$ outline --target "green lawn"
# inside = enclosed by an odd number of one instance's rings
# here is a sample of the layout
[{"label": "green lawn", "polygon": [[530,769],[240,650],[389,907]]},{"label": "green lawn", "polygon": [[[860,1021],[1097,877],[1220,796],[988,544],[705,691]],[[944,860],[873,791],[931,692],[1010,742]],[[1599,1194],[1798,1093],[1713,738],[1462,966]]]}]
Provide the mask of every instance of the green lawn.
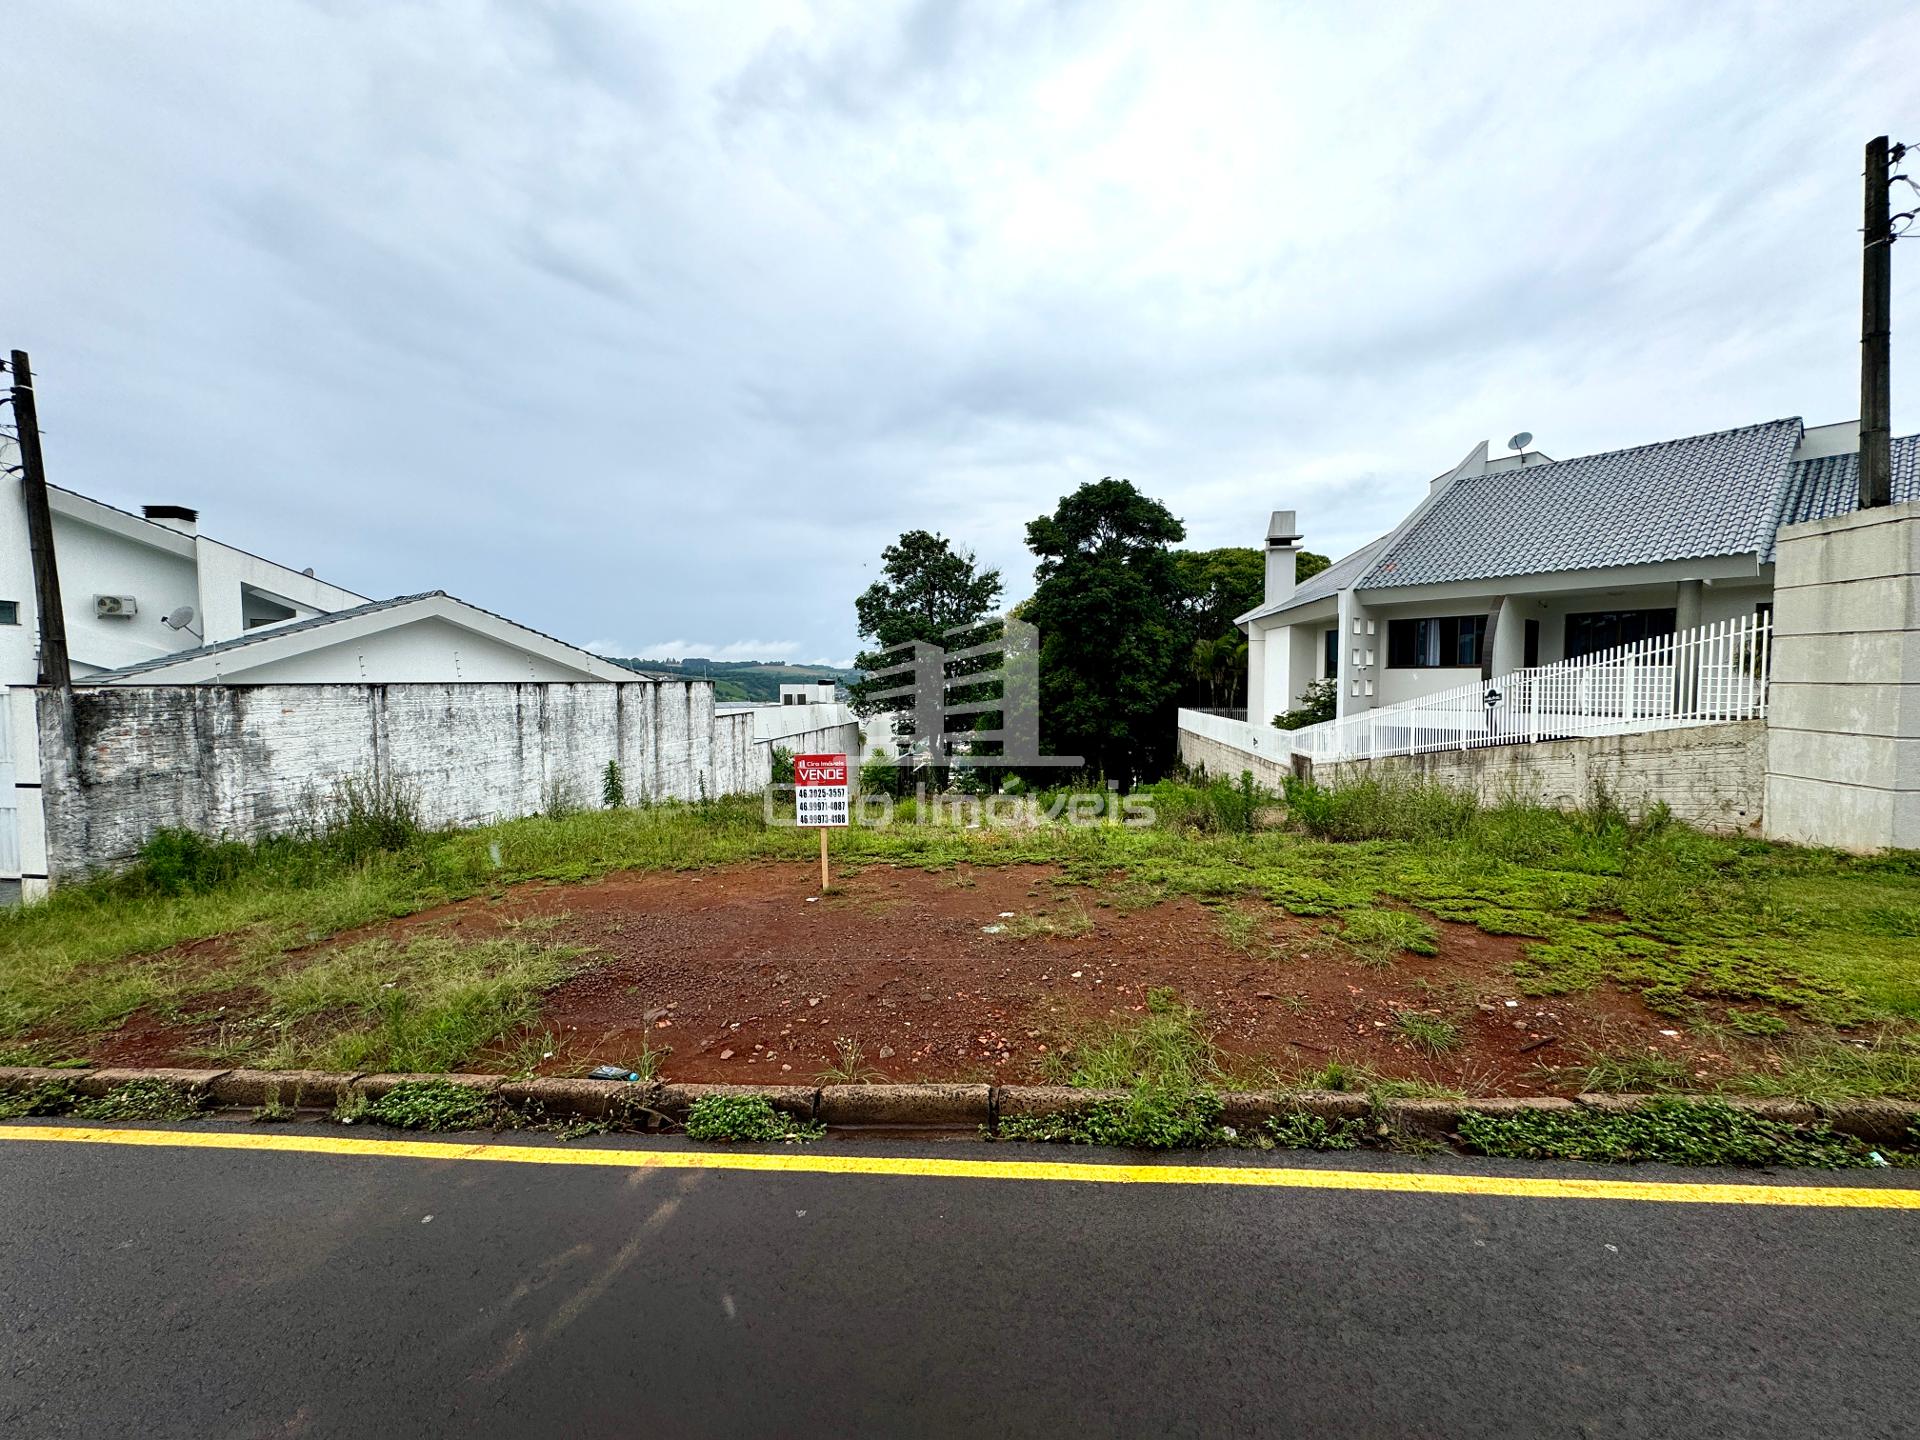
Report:
[{"label": "green lawn", "polygon": [[[1705,836],[1675,824],[1630,821],[1602,803],[1574,816],[1518,805],[1484,808],[1437,790],[1372,788],[1295,794],[1288,828],[1244,829],[1254,808],[1228,785],[1158,787],[1154,827],[1056,824],[978,829],[904,823],[834,837],[842,866],[878,861],[930,867],[1048,861],[1120,907],[1177,896],[1266,901],[1293,914],[1319,917],[1357,951],[1430,948],[1434,930],[1415,912],[1528,939],[1517,983],[1533,994],[1560,994],[1610,980],[1677,1014],[1730,1003],[1758,1035],[1786,1016],[1860,1030],[1920,1022],[1920,855],[1859,858]],[[244,988],[267,999],[216,1044],[210,1060],[442,1069],[518,1030],[537,1010],[537,997],[583,959],[533,933],[479,943],[370,941],[290,962],[287,955],[343,930],[533,879],[578,880],[625,868],[693,868],[766,858],[806,861],[816,852],[813,834],[765,825],[758,800],[541,816],[456,834],[394,833],[381,846],[314,840],[253,847],[205,845],[170,837],[128,874],[58,891],[50,902],[0,914],[0,1063],[45,1063],[65,1058],[138,1012],[164,1019],[219,1016],[219,997]],[[1895,1090],[1906,1090],[1920,1063],[1904,1059]]]}]

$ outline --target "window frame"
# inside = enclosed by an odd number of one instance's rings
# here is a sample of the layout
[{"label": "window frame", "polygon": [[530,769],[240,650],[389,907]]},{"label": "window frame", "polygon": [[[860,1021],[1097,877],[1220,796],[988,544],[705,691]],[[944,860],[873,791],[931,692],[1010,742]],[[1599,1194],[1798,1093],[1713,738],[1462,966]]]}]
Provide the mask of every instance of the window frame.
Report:
[{"label": "window frame", "polygon": [[1394,670],[1481,669],[1486,652],[1488,616],[1466,615],[1389,618],[1385,668]]}]

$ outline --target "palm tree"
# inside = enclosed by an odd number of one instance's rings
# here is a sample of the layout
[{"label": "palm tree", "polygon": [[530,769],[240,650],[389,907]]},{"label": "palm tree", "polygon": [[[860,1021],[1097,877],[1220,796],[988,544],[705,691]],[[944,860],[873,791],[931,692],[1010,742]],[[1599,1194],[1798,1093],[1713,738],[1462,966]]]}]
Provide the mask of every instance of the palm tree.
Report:
[{"label": "palm tree", "polygon": [[1209,708],[1217,698],[1217,687],[1222,668],[1222,646],[1218,640],[1202,639],[1195,643],[1190,660],[1190,671],[1196,679],[1205,685]]}]

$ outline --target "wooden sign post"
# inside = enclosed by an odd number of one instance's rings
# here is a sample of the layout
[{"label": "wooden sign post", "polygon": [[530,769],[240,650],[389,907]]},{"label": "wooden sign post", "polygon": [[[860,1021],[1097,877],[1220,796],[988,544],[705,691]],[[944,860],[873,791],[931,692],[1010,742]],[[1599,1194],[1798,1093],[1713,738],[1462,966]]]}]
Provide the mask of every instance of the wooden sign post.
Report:
[{"label": "wooden sign post", "polygon": [[821,891],[825,893],[829,886],[828,829],[849,825],[849,776],[847,756],[843,754],[798,755],[794,759],[796,825],[819,827]]}]

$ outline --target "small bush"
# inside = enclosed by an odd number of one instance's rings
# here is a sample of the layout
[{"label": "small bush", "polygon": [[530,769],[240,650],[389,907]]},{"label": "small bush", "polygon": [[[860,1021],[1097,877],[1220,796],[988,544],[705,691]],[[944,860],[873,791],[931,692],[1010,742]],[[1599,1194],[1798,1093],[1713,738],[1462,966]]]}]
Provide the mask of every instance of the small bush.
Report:
[{"label": "small bush", "polygon": [[1335,716],[1337,704],[1338,682],[1331,677],[1309,683],[1299,698],[1299,705],[1275,716],[1272,722],[1275,727],[1290,730],[1298,729],[1332,720]]},{"label": "small bush", "polygon": [[[860,767],[858,788],[861,794],[886,794],[897,798],[906,792],[909,770],[895,763],[882,751],[876,750]],[[791,778],[792,758],[788,752],[787,761],[789,784]]]},{"label": "small bush", "polygon": [[617,760],[609,759],[602,773],[602,805],[608,809],[617,809],[625,804],[624,780],[621,768]]},{"label": "small bush", "polygon": [[786,746],[774,745],[771,751],[771,782],[775,785],[793,785],[795,781],[795,771],[794,766],[795,752]]},{"label": "small bush", "polygon": [[764,1095],[744,1096],[706,1096],[696,1100],[690,1108],[685,1127],[689,1138],[706,1141],[731,1142],[803,1141],[824,1135],[824,1125],[797,1121],[776,1109]]},{"label": "small bush", "polygon": [[377,853],[401,851],[415,844],[425,833],[421,820],[418,792],[409,782],[389,774],[338,779],[322,810],[321,839],[325,846],[349,862],[356,862]]}]

